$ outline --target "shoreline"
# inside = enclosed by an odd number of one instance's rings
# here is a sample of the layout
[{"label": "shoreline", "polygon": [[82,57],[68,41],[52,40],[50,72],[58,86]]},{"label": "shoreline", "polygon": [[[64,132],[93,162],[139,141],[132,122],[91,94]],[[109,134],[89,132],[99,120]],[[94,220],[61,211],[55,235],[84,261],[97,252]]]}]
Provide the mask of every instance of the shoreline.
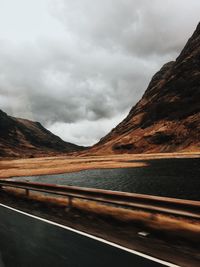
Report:
[{"label": "shoreline", "polygon": [[82,171],[82,170],[101,169],[129,168],[148,167],[148,160],[152,160],[180,158],[200,158],[200,152],[193,153],[193,152],[183,153],[168,153],[146,154],[132,154],[102,155],[97,156],[93,155],[87,156],[80,156],[76,155],[72,156],[67,155],[65,156],[34,158],[22,159],[0,159],[0,179],[4,179],[14,177],[27,176],[42,175],[61,174]]}]

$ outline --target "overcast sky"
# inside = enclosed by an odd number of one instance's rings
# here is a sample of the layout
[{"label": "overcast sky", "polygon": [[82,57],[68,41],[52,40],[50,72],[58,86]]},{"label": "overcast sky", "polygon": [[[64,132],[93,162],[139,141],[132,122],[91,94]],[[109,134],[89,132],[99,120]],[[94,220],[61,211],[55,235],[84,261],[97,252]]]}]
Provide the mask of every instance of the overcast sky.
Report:
[{"label": "overcast sky", "polygon": [[127,114],[130,109],[140,98],[144,92],[152,76],[164,63],[175,59],[194,30],[200,18],[200,0],[194,0],[41,0],[0,0],[0,108],[11,115],[39,121],[46,127],[67,141],[83,145],[91,145],[97,141],[121,121]]}]

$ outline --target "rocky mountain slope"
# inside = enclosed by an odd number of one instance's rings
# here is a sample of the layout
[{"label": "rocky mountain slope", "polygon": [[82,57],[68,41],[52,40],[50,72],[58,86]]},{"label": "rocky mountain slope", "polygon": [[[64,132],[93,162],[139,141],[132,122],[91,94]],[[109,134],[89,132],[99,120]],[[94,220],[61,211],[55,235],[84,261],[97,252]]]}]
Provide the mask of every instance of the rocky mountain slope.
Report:
[{"label": "rocky mountain slope", "polygon": [[200,23],[196,30],[176,60],[176,61],[165,64],[153,77],[147,89],[142,98],[131,110],[127,118],[123,121],[97,144],[89,152],[102,153],[132,153],[155,152],[193,151],[200,151]]},{"label": "rocky mountain slope", "polygon": [[42,126],[39,122],[35,122],[23,119],[16,118],[9,116],[4,112],[0,110],[0,157],[28,157],[43,156],[54,155],[76,151],[82,150],[83,148],[73,144],[65,142],[57,136],[56,136]]}]

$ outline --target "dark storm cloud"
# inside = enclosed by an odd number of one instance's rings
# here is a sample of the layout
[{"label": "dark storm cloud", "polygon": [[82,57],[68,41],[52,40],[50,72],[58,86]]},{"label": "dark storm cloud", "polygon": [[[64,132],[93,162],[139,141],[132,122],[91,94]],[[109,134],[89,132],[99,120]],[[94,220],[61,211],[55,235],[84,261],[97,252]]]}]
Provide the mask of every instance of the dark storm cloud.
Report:
[{"label": "dark storm cloud", "polygon": [[[63,1],[41,0],[49,5],[46,11],[50,15],[49,26],[53,30],[47,35],[39,35],[35,37],[34,41],[28,40],[17,42],[0,37],[1,46],[0,53],[0,107],[11,114],[40,121],[51,130],[61,135],[64,139],[84,144],[89,144],[96,141],[122,119],[131,107],[141,96],[146,88],[151,77],[164,63],[175,58],[194,29],[199,19],[200,2],[196,0],[187,1],[179,0],[170,0],[166,1],[154,0],[69,0]],[[58,36],[53,26],[54,21],[60,25],[60,31]]]}]

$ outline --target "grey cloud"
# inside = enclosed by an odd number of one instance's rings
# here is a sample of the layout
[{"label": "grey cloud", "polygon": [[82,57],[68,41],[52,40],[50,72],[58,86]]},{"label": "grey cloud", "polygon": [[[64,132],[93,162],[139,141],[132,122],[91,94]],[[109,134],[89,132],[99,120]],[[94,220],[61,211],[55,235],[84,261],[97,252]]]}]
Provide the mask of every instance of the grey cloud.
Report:
[{"label": "grey cloud", "polygon": [[[0,59],[0,104],[2,109],[13,115],[40,121],[51,130],[68,140],[87,145],[96,141],[116,124],[123,115],[134,105],[144,92],[152,75],[166,62],[175,58],[194,29],[199,19],[200,2],[196,0],[187,1],[179,0],[171,0],[165,1],[155,0],[151,1],[147,0],[68,0],[64,1],[44,0],[51,4],[46,12],[50,12],[52,19],[57,21],[61,27],[62,34],[58,35],[52,31],[52,36],[38,36],[34,41],[24,41],[20,43],[5,39],[1,40]],[[86,134],[89,126],[90,134]],[[101,125],[100,129],[94,125]]]},{"label": "grey cloud", "polygon": [[[196,25],[199,19],[199,10],[200,4],[198,0],[193,0],[189,2],[186,0],[168,0],[164,2],[159,0],[155,0],[151,1],[147,0],[109,0],[95,1],[87,0],[77,1],[69,0],[63,2],[62,10],[57,9],[57,14],[62,20],[69,31],[71,30],[83,39],[89,40],[97,47],[101,46],[107,49],[116,50],[120,49],[124,52],[129,52],[136,56],[144,56],[157,54],[161,55],[175,53],[179,52],[181,47],[191,33],[191,29]],[[56,7],[53,12],[56,13]]]}]

